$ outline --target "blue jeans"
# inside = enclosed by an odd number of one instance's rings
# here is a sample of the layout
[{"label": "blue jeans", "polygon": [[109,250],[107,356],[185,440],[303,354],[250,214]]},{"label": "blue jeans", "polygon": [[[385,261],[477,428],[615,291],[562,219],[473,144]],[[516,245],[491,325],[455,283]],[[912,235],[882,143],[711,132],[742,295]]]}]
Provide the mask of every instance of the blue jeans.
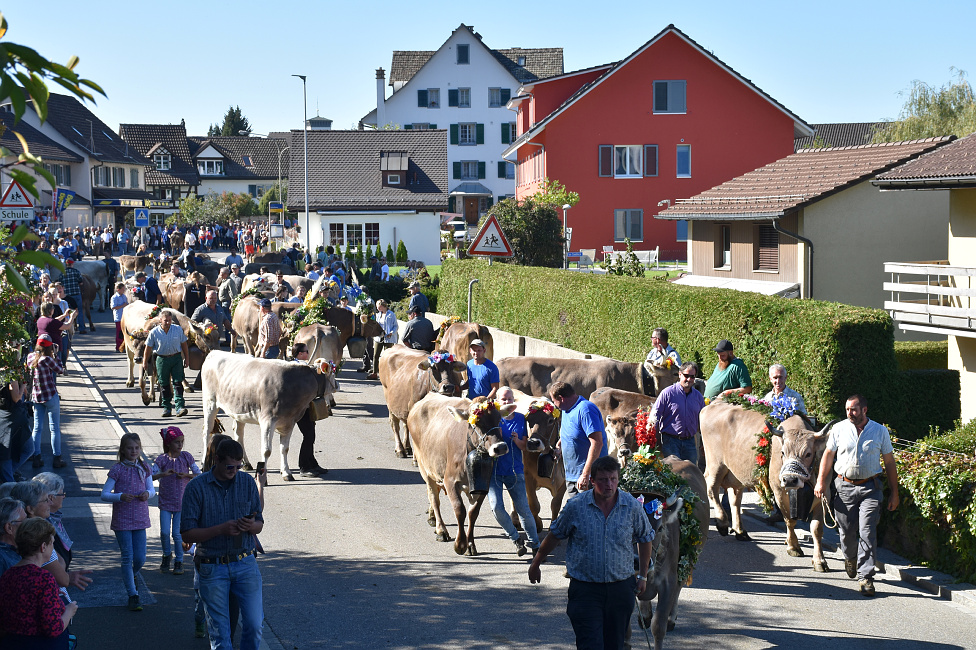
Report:
[{"label": "blue jeans", "polygon": [[489,488],[488,499],[495,518],[513,542],[519,540],[519,534],[505,508],[503,496],[503,488],[507,489],[526,534],[529,548],[538,548],[540,544],[535,520],[528,503],[524,475],[520,474],[504,476],[493,474]]},{"label": "blue jeans", "polygon": [[278,345],[274,345],[276,346],[271,346],[266,349],[263,356],[264,359],[277,359],[280,353],[280,349]]},{"label": "blue jeans", "polygon": [[661,441],[662,453],[665,458],[671,455],[673,455],[697,465],[698,459],[698,451],[696,439],[695,437],[683,439],[664,433],[661,437]]},{"label": "blue jeans", "polygon": [[170,532],[172,528],[172,542],[175,546],[176,552],[175,562],[183,562],[184,556],[182,537],[180,531],[181,511],[174,512],[160,509],[161,544],[164,557],[170,555],[172,551],[171,547]]},{"label": "blue jeans", "polygon": [[61,456],[60,401],[60,396],[56,394],[45,403],[34,402],[34,427],[32,436],[33,440],[34,455],[41,455],[42,437],[45,432],[50,430],[52,451],[55,456]]},{"label": "blue jeans", "polygon": [[239,601],[242,624],[242,633],[239,650],[258,650],[263,632],[263,609],[262,580],[255,556],[251,555],[239,561],[228,564],[198,564],[196,568],[199,578],[199,591],[204,604],[212,650],[232,650],[232,634],[229,615],[229,599],[231,594],[236,595]]},{"label": "blue jeans", "polygon": [[135,585],[134,576],[144,565],[146,557],[146,529],[126,531],[114,531],[121,553],[121,568],[124,585],[129,596],[137,595],[138,592]]}]

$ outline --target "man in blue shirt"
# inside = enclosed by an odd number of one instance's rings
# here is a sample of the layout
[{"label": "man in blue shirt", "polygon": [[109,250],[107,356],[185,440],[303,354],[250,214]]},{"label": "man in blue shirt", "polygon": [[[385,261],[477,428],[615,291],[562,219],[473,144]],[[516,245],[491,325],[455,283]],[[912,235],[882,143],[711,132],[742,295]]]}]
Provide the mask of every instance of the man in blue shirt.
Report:
[{"label": "man in blue shirt", "polygon": [[482,339],[476,339],[471,342],[469,348],[472,359],[467,362],[468,383],[467,399],[473,399],[479,396],[484,396],[490,400],[494,399],[499,386],[500,378],[497,366],[485,356],[486,344]]},{"label": "man in blue shirt", "polygon": [[181,417],[187,414],[184,400],[182,383],[185,379],[184,368],[188,366],[189,356],[187,338],[180,326],[173,326],[173,317],[169,311],[164,310],[160,316],[160,323],[151,330],[146,340],[143,361],[145,374],[149,375],[149,365],[155,351],[156,357],[157,382],[162,391],[163,417],[170,417],[172,413],[172,405],[174,401],[177,415]]},{"label": "man in blue shirt", "polygon": [[699,420],[700,411],[704,408],[704,396],[693,387],[697,376],[697,365],[688,361],[679,368],[679,382],[665,388],[657,398],[652,408],[650,420],[655,423],[657,430],[660,434],[661,449],[664,457],[672,455],[696,464],[698,458],[697,435],[700,429]]},{"label": "man in blue shirt", "polygon": [[596,459],[608,455],[608,445],[601,412],[592,402],[577,395],[574,388],[565,382],[555,382],[549,386],[549,396],[562,413],[560,420],[560,439],[557,447],[562,455],[568,494],[574,494],[590,488],[591,470],[592,466]]}]

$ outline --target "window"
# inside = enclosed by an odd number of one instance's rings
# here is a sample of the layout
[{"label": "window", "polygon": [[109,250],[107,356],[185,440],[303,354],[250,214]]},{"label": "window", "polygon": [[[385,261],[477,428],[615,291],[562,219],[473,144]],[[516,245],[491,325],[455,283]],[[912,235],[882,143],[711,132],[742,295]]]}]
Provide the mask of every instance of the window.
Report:
[{"label": "window", "polygon": [[251,197],[258,200],[262,198],[265,193],[273,189],[274,184],[248,184],[248,192]]},{"label": "window", "polygon": [[643,210],[637,209],[620,209],[614,211],[614,240],[617,242],[622,242],[626,239],[633,241],[643,241]]},{"label": "window", "polygon": [[401,174],[387,174],[387,185],[401,185]]},{"label": "window", "polygon": [[154,196],[159,199],[164,200],[172,200],[173,196],[173,190],[170,188],[156,188],[154,192]]},{"label": "window", "polygon": [[413,123],[406,125],[406,130],[429,130],[436,127],[428,123]]},{"label": "window", "polygon": [[489,107],[504,107],[511,98],[511,93],[510,89],[504,88],[489,88]]},{"label": "window", "polygon": [[678,81],[654,81],[653,86],[653,112],[657,114],[660,113],[675,113],[682,114],[686,113],[686,81],[682,80]]},{"label": "window", "polygon": [[614,146],[614,177],[618,178],[623,177],[638,177],[642,175],[642,147],[638,145]]},{"label": "window", "polygon": [[517,59],[517,65],[521,66],[525,66],[526,62],[526,57],[524,56],[518,56]]},{"label": "window", "polygon": [[476,145],[476,123],[463,123],[459,125],[459,140],[458,144],[463,145]]},{"label": "window", "polygon": [[171,169],[171,155],[167,153],[158,153],[153,155],[153,161],[157,170],[163,171],[167,171]]},{"label": "window", "polygon": [[424,89],[418,90],[418,106],[422,108],[439,108],[439,88],[431,88],[429,89]]},{"label": "window", "polygon": [[471,108],[471,95],[470,88],[457,88],[458,96],[458,102],[457,106],[461,108]]},{"label": "window", "polygon": [[223,160],[198,160],[198,172],[202,175],[223,175],[224,173]]},{"label": "window", "polygon": [[130,188],[139,188],[140,184],[139,179],[139,169],[130,169]]},{"label": "window", "polygon": [[656,177],[658,174],[658,145],[644,145],[644,177]]},{"label": "window", "polygon": [[754,266],[754,270],[771,271],[778,271],[779,245],[779,235],[775,229],[770,225],[759,225],[757,228],[756,239],[757,245],[755,249]]},{"label": "window", "polygon": [[365,223],[365,243],[372,245],[376,245],[379,241],[379,223]]},{"label": "window", "polygon": [[356,245],[358,246],[363,244],[363,224],[347,224],[346,228],[347,240],[349,245]]},{"label": "window", "polygon": [[718,224],[716,227],[715,250],[715,268],[731,269],[731,226]]},{"label": "window", "polygon": [[42,167],[55,177],[56,185],[60,187],[65,187],[70,186],[71,182],[70,166],[66,164],[48,163],[44,163]]},{"label": "window", "polygon": [[112,187],[121,188],[126,187],[125,180],[125,168],[121,167],[112,167]]},{"label": "window", "polygon": [[329,245],[336,246],[344,245],[344,224],[340,223],[329,223]]},{"label": "window", "polygon": [[517,139],[517,127],[515,122],[503,122],[501,125],[501,140],[503,144],[509,144],[513,142]]},{"label": "window", "polygon": [[492,207],[493,202],[491,197],[479,197],[479,216],[486,214],[488,210]]},{"label": "window", "polygon": [[93,185],[96,186],[107,187],[111,186],[111,175],[110,168],[103,165],[99,166],[93,167]]},{"label": "window", "polygon": [[498,178],[511,179],[515,179],[515,164],[507,161],[498,161]]},{"label": "window", "polygon": [[478,161],[463,161],[460,163],[461,167],[461,180],[476,180],[479,178],[478,173]]},{"label": "window", "polygon": [[469,44],[457,44],[457,64],[461,65],[464,64],[469,64]]},{"label": "window", "polygon": [[677,220],[676,223],[676,242],[688,242],[688,220]]},{"label": "window", "polygon": [[243,155],[242,158],[243,165],[246,167],[250,167],[254,165],[253,164],[250,156],[248,155]]},{"label": "window", "polygon": [[691,177],[691,158],[690,145],[677,145],[676,168],[676,176],[679,178],[687,178]]}]

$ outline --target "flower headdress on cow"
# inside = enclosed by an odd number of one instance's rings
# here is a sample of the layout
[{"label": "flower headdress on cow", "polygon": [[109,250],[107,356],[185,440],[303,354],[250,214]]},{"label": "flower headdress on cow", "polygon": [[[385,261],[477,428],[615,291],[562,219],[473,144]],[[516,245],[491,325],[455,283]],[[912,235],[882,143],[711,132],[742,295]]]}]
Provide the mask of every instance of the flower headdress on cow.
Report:
[{"label": "flower headdress on cow", "polygon": [[500,404],[495,400],[487,400],[482,402],[478,402],[473,405],[468,418],[469,425],[477,426],[478,420],[481,416],[494,410],[500,410]]},{"label": "flower headdress on cow", "polygon": [[336,364],[331,359],[319,358],[314,362],[314,366],[318,373],[327,375],[329,374],[336,375]]},{"label": "flower headdress on cow", "polygon": [[204,327],[204,334],[208,337],[212,335],[215,330],[216,330],[217,326],[212,323]]},{"label": "flower headdress on cow", "polygon": [[676,365],[674,359],[669,356],[663,360],[654,364],[665,369],[669,370]]},{"label": "flower headdress on cow", "polygon": [[455,359],[454,355],[448,352],[444,351],[437,352],[437,350],[427,357],[431,365],[436,365],[441,362],[453,363]]},{"label": "flower headdress on cow", "polygon": [[561,411],[550,401],[544,399],[540,399],[532,402],[529,407],[528,411],[528,415],[531,415],[537,412],[541,411],[557,419],[561,416]]}]

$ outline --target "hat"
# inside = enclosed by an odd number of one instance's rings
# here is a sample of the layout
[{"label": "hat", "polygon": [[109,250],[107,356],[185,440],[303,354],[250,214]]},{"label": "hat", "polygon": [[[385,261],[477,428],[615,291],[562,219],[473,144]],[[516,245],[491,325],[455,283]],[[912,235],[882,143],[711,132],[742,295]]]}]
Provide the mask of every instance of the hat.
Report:
[{"label": "hat", "polygon": [[160,434],[163,440],[164,448],[171,443],[175,439],[184,437],[183,432],[177,427],[171,426],[160,430]]},{"label": "hat", "polygon": [[69,257],[65,260],[65,264],[69,265],[73,265],[75,262],[75,260],[74,259]]},{"label": "hat", "polygon": [[230,268],[233,269],[238,269],[241,267],[237,264],[235,263],[233,264],[232,264]]},{"label": "hat", "polygon": [[259,306],[263,308],[271,309],[272,305],[271,299],[265,298],[261,300],[260,299]]},{"label": "hat", "polygon": [[53,339],[48,333],[43,333],[38,336],[37,345],[44,347],[49,347],[54,345]]},{"label": "hat", "polygon": [[470,343],[469,347],[471,347],[478,346],[486,349],[487,347],[484,341],[480,339],[475,339]]},{"label": "hat", "polygon": [[730,341],[726,339],[721,339],[714,349],[715,352],[729,352],[733,351],[733,346]]},{"label": "hat", "polygon": [[411,289],[416,288],[420,289],[420,284],[418,281],[414,281],[409,284],[408,288]]}]

